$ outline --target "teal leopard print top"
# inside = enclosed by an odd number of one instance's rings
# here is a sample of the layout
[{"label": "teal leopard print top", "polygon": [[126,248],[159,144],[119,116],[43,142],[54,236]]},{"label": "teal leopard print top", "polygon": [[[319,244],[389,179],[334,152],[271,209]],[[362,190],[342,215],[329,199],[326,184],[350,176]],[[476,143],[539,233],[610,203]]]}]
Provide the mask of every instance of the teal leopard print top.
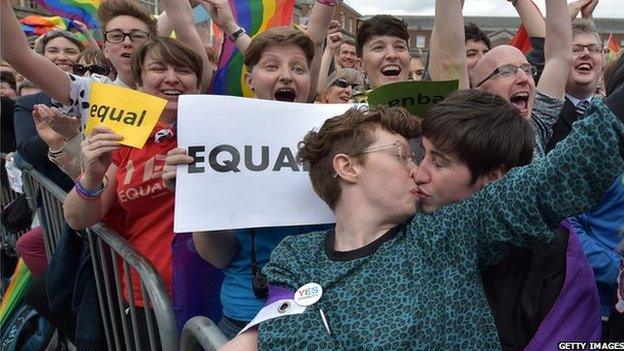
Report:
[{"label": "teal leopard print top", "polygon": [[[512,170],[502,179],[491,184],[472,197],[428,215],[417,213],[407,225],[397,227],[366,247],[346,253],[331,251],[332,234],[318,232],[285,239],[273,252],[270,263],[264,269],[271,284],[295,290],[308,282],[316,282],[324,288],[321,300],[301,314],[277,318],[263,323],[259,329],[259,349],[267,350],[499,350],[500,345],[495,326],[482,286],[479,265],[498,261],[510,245],[523,245],[529,240],[549,240],[562,218],[584,211],[601,199],[602,194],[624,169],[624,124],[600,101],[589,112],[590,116],[576,123],[570,136],[548,155],[527,166]],[[331,332],[326,331],[319,314],[319,307],[325,312]]]}]

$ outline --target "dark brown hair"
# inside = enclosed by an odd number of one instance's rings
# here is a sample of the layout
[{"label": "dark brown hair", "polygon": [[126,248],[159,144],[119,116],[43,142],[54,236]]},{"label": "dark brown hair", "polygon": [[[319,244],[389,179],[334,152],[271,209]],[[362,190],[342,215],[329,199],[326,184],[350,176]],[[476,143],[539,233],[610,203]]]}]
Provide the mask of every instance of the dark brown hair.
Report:
[{"label": "dark brown hair", "polygon": [[431,141],[441,151],[454,156],[460,161],[466,164],[472,174],[472,184],[480,177],[502,166],[505,171],[517,166],[529,164],[532,160],[534,141],[534,135],[528,122],[523,118],[515,107],[499,96],[482,90],[473,89],[459,91],[450,95],[435,105],[425,114],[422,125],[422,135]]},{"label": "dark brown hair", "polygon": [[488,49],[491,49],[491,42],[488,36],[475,24],[471,22],[467,22],[464,27],[465,35],[465,42],[472,40],[476,42],[480,41],[484,43]]},{"label": "dark brown hair", "polygon": [[141,75],[147,54],[150,53],[164,62],[172,65],[186,67],[192,70],[197,75],[197,84],[201,84],[201,79],[203,72],[203,66],[201,57],[191,49],[184,44],[172,38],[160,37],[156,37],[148,40],[135,49],[132,62],[132,69],[133,77],[138,85],[142,85]]},{"label": "dark brown hair", "polygon": [[310,178],[314,189],[318,196],[325,201],[330,208],[334,209],[341,194],[339,179],[333,176],[333,158],[340,153],[356,157],[360,163],[365,163],[365,155],[356,156],[373,142],[371,135],[376,128],[380,128],[389,132],[399,134],[408,139],[416,137],[420,134],[420,119],[411,115],[404,109],[400,107],[389,107],[381,106],[376,108],[364,109],[351,108],[343,114],[326,120],[319,131],[311,130],[299,144],[298,161],[308,163]]},{"label": "dark brown hair", "polygon": [[107,0],[101,2],[98,8],[97,15],[101,28],[103,37],[107,29],[108,22],[112,20],[113,18],[124,15],[133,17],[141,21],[147,25],[149,33],[152,37],[156,37],[156,20],[152,17],[147,9],[137,1],[125,0]]},{"label": "dark brown hair", "polygon": [[16,80],[14,74],[8,71],[4,71],[0,72],[0,82],[5,82],[12,88],[10,89],[16,90]]},{"label": "dark brown hair", "polygon": [[254,37],[246,50],[244,54],[244,63],[248,71],[251,71],[253,67],[260,61],[262,55],[267,48],[271,46],[283,46],[294,45],[300,48],[304,52],[309,67],[314,56],[314,44],[307,34],[299,30],[289,27],[276,27],[267,30]]},{"label": "dark brown hair", "polygon": [[399,18],[389,15],[376,15],[362,22],[358,28],[356,38],[356,51],[358,57],[362,57],[363,51],[363,47],[373,36],[386,36],[397,37],[404,40],[409,46],[409,35],[406,24]]}]

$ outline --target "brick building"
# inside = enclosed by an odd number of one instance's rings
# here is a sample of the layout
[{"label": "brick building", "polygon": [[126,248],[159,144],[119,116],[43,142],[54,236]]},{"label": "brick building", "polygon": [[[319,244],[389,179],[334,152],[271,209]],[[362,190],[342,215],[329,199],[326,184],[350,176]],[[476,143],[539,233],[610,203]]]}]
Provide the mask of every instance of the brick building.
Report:
[{"label": "brick building", "polygon": [[[339,21],[341,28],[341,33],[346,36],[355,39],[355,35],[357,28],[358,22],[363,16],[358,12],[345,3],[339,4],[334,14],[334,18],[332,19]],[[293,14],[293,22],[300,25],[306,25],[309,18],[309,14],[313,4],[314,4],[314,0],[298,0],[296,2]]]},{"label": "brick building", "polygon": [[[516,17],[482,17],[468,16],[464,18],[466,22],[472,22],[479,26],[488,36],[494,46],[508,43],[515,34],[520,24],[520,19]],[[413,53],[420,51],[426,52],[428,47],[433,26],[433,16],[416,16],[396,15],[407,23],[410,36],[410,47]],[[370,17],[361,14],[343,2],[339,4],[334,16],[341,24],[341,33],[354,38],[358,22]],[[613,34],[618,42],[624,47],[624,18],[596,18],[594,21],[604,43],[606,44],[609,35]],[[310,9],[315,0],[298,0],[296,4],[293,18],[295,23],[302,24],[307,23]]]},{"label": "brick building", "polygon": [[[483,29],[490,38],[493,46],[508,43],[515,33],[520,24],[519,18],[515,17],[465,17],[465,22],[473,22]],[[410,46],[413,52],[421,51],[427,51],[433,25],[433,16],[397,16],[407,23],[410,36]],[[354,38],[359,21],[368,18],[343,2],[339,4],[333,18],[340,22],[343,35]],[[595,23],[605,44],[610,34],[614,35],[617,41],[624,47],[624,18],[596,18]],[[50,15],[37,5],[37,0],[10,0],[19,18],[30,15]],[[295,5],[292,22],[303,25],[307,23],[314,0],[297,0]],[[159,0],[136,0],[148,7],[151,13],[157,14],[163,10]]]},{"label": "brick building", "polygon": [[[515,34],[520,24],[520,19],[517,17],[478,17],[466,16],[464,18],[465,22],[473,22],[478,26],[487,34],[491,41],[493,46],[497,46],[503,44],[507,44]],[[407,23],[410,34],[410,47],[428,47],[433,25],[433,16],[396,16],[404,19],[403,20]],[[605,44],[610,34],[613,34],[618,42],[624,45],[624,19],[618,18],[596,18],[594,21],[603,41]]]}]

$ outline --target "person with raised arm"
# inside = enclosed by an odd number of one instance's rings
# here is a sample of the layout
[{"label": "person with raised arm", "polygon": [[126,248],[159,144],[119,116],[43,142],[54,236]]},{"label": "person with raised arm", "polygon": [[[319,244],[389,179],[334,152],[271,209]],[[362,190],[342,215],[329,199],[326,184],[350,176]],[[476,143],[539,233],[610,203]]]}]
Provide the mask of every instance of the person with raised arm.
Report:
[{"label": "person with raised arm", "polygon": [[[290,226],[284,227],[255,228],[214,232],[198,232],[193,234],[194,242],[198,252],[205,260],[224,271],[224,279],[221,291],[221,302],[223,306],[223,317],[217,324],[227,338],[232,338],[251,320],[266,301],[266,285],[257,285],[264,279],[259,269],[266,264],[273,249],[284,237],[310,232],[327,226]],[[246,82],[258,99],[291,102],[306,102],[311,89],[311,65],[315,51],[314,44],[306,34],[299,30],[287,27],[275,27],[256,35],[249,44],[244,54],[244,63],[247,69]],[[168,153],[162,175],[165,184],[172,192],[176,173],[176,165],[193,163],[193,157],[188,156],[185,149],[177,148]]]},{"label": "person with raised arm", "polygon": [[572,35],[568,8],[565,0],[553,0],[547,2],[545,53],[545,66],[537,87],[534,78],[538,70],[529,63],[523,53],[518,49],[509,45],[497,46],[484,55],[476,64],[473,75],[475,88],[485,90],[499,95],[516,106],[522,115],[529,120],[535,131],[535,157],[540,157],[544,155],[546,146],[552,135],[552,128],[563,105],[566,81],[570,65],[571,39]]},{"label": "person with raised arm", "polygon": [[[165,99],[167,103],[157,123],[142,149],[120,145],[121,136],[102,126],[95,126],[92,133],[81,144],[82,173],[65,199],[63,206],[65,219],[71,228],[78,230],[95,224],[113,211],[120,217],[120,233],[132,247],[151,262],[162,279],[167,292],[171,296],[173,270],[172,266],[173,214],[173,196],[164,186],[160,177],[149,177],[161,171],[166,153],[177,146],[177,138],[173,132],[178,110],[178,96],[182,94],[196,94],[200,92],[203,66],[202,58],[188,47],[173,39],[156,37],[147,40],[133,51],[133,76],[139,91]],[[136,306],[145,307],[142,299],[141,284],[134,274],[131,279]],[[140,336],[143,349],[147,348],[148,335]],[[178,94],[169,94],[172,90]]]}]

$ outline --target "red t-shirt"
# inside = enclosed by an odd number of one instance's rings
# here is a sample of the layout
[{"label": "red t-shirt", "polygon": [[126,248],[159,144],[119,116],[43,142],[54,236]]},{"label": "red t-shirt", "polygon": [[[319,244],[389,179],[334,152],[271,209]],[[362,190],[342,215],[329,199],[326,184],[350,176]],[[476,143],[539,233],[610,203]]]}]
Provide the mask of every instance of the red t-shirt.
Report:
[{"label": "red t-shirt", "polygon": [[[171,245],[173,237],[174,194],[165,188],[161,176],[167,152],[177,146],[177,138],[162,139],[158,144],[154,140],[154,133],[166,126],[159,122],[142,149],[123,147],[113,152],[113,162],[118,168],[116,176],[117,186],[116,190],[117,200],[125,212],[122,235],[130,245],[150,261],[163,279],[167,292],[171,297],[172,275],[172,252]],[[132,273],[132,280],[135,303],[139,306],[143,306],[138,277]],[[124,282],[124,296],[127,296]]]}]

